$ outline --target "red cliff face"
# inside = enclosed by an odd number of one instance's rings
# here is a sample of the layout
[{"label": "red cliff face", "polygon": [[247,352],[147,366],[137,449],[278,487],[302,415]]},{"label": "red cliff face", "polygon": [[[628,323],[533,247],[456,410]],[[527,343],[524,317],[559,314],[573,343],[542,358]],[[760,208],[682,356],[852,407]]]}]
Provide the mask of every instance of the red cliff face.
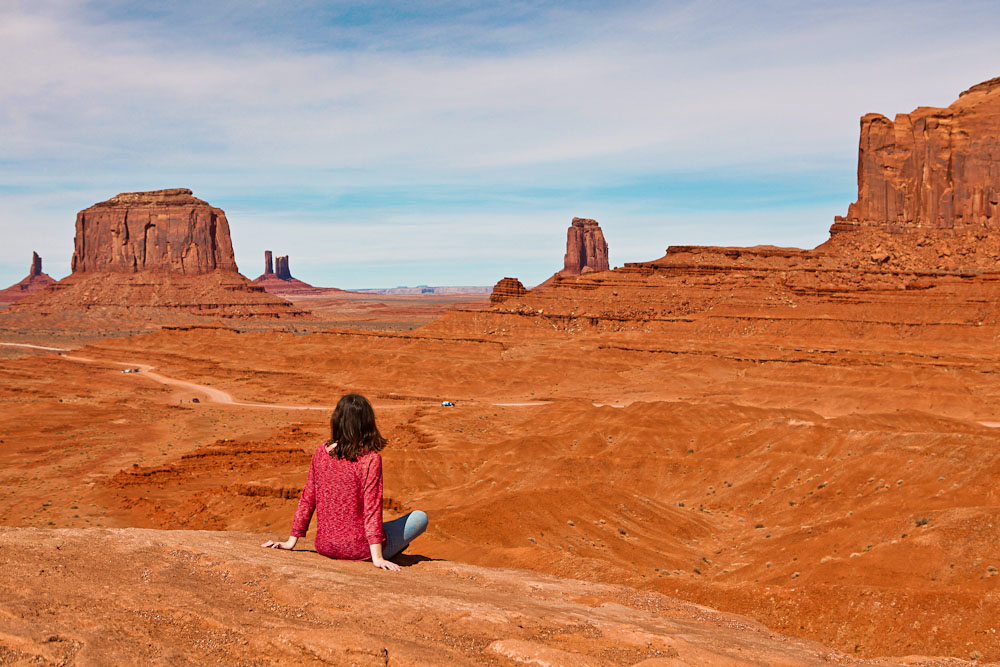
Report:
[{"label": "red cliff face", "polygon": [[608,247],[598,222],[592,219],[573,218],[567,234],[567,248],[564,260],[564,268],[561,273],[565,275],[578,275],[592,271],[609,271],[608,254]]},{"label": "red cliff face", "polygon": [[237,272],[228,224],[224,211],[192,196],[191,190],[181,188],[144,192],[124,193],[86,209],[77,214],[75,244],[72,265],[73,273],[102,272],[134,273],[148,271],[193,275],[219,270]]},{"label": "red cliff face", "polygon": [[994,270],[1000,257],[1000,161],[1000,77],[969,88],[948,108],[920,107],[908,114],[898,114],[893,121],[879,114],[866,114],[861,120],[858,166],[858,197],[844,217],[837,217],[831,230],[832,240],[820,248],[834,251],[843,256],[884,263],[893,268],[957,271]]},{"label": "red cliff face", "polygon": [[1000,153],[1000,77],[975,86],[966,91],[948,108],[920,107],[909,114],[898,114],[893,122],[879,114],[868,114],[862,117],[858,167],[858,200],[850,206],[844,221],[865,224],[890,224],[897,227],[949,229],[958,226],[979,226],[997,222],[1000,211],[1000,168],[997,163]]}]

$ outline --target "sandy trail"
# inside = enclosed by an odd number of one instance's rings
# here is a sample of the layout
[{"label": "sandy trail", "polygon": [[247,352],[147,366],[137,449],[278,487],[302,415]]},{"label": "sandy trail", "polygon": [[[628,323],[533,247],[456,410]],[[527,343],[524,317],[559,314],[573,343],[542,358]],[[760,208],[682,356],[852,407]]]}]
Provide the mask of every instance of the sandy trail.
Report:
[{"label": "sandy trail", "polygon": [[[334,406],[291,404],[275,404],[238,401],[228,392],[209,386],[165,376],[154,371],[151,365],[134,362],[125,362],[103,361],[116,365],[140,369],[144,376],[162,384],[179,388],[201,394],[207,401],[220,404],[247,407],[293,410],[333,410]],[[517,402],[493,402],[489,405],[500,407],[534,407],[548,405],[551,401],[537,400]],[[30,344],[0,342],[0,346],[21,347],[60,352],[70,351],[65,348],[49,347]],[[395,408],[406,408],[433,405],[437,403],[401,403],[397,404],[384,404],[372,406],[380,409]],[[59,358],[86,363],[102,363],[102,360],[63,354]],[[603,407],[624,408],[629,404],[593,402],[594,407]],[[1000,428],[1000,422],[992,421],[976,421],[980,425],[990,428]]]},{"label": "sandy trail", "polygon": [[[59,355],[63,359],[86,363],[108,363],[116,365],[139,369],[142,376],[165,385],[171,386],[201,394],[209,402],[228,405],[289,410],[332,410],[333,406],[297,405],[289,405],[249,402],[236,400],[233,396],[224,390],[201,384],[169,377],[158,373],[153,370],[153,366],[136,362],[123,362],[107,361],[72,355]],[[398,407],[396,406],[376,406],[380,407]]]},{"label": "sandy trail", "polygon": [[49,347],[30,344],[18,343],[0,343],[0,346],[13,347],[20,347],[38,349],[52,351],[69,351],[65,348]]},{"label": "sandy trail", "polygon": [[[226,391],[209,386],[166,376],[154,371],[154,366],[137,362],[117,362],[73,355],[61,354],[59,358],[85,363],[108,363],[129,368],[140,369],[141,375],[159,383],[200,394],[208,402],[233,406],[293,410],[317,410],[332,411],[335,406],[291,404],[279,404],[239,401]],[[373,404],[373,407],[380,409],[399,408],[407,408],[433,405],[437,403],[398,403],[394,404]],[[512,407],[519,406],[540,406],[549,404],[544,401],[527,401],[529,402],[492,403],[492,405]],[[46,348],[39,346],[27,346],[41,349],[58,350],[60,348]]]}]

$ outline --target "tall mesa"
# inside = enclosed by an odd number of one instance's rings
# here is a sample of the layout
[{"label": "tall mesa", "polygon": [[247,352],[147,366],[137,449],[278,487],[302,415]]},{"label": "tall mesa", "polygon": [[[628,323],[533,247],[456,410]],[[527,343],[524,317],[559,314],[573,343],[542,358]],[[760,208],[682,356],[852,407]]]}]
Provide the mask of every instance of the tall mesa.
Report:
[{"label": "tall mesa", "polygon": [[73,273],[102,272],[134,273],[148,271],[195,275],[217,270],[237,272],[228,223],[224,212],[193,196],[191,189],[175,188],[154,191],[122,193],[79,212],[76,219],[76,231],[72,267]]}]

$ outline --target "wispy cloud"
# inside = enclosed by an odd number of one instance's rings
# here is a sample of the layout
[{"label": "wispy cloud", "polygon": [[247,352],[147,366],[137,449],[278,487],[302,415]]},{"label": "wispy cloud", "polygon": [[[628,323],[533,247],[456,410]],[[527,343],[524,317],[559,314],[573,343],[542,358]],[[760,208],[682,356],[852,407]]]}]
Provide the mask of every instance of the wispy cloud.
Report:
[{"label": "wispy cloud", "polygon": [[[735,2],[611,3],[433,3],[131,2],[78,3],[41,1],[0,5],[0,63],[19,63],[0,72],[0,235],[0,282],[19,279],[30,250],[43,244],[55,273],[68,271],[74,211],[122,190],[185,186],[229,212],[240,263],[251,273],[264,246],[279,246],[294,256],[315,256],[316,238],[330,238],[326,268],[310,279],[331,284],[347,279],[330,268],[350,259],[355,278],[368,286],[388,277],[385,258],[404,263],[394,247],[427,253],[418,271],[488,247],[492,261],[469,262],[462,283],[492,283],[498,266],[522,266],[542,277],[560,266],[561,240],[569,215],[600,211],[616,263],[654,258],[675,235],[685,242],[773,242],[786,233],[790,244],[818,237],[852,198],[858,117],[866,111],[905,112],[920,104],[947,105],[967,86],[997,74],[996,8],[990,3],[895,3],[741,3]],[[803,215],[800,232],[785,217],[792,209]],[[555,247],[524,249],[554,239]]]}]

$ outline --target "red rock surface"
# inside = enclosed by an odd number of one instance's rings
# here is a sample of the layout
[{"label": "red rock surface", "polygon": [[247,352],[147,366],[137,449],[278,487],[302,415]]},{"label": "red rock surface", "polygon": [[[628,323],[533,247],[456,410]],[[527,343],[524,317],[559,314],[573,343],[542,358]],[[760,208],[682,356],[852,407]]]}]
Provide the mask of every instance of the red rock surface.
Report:
[{"label": "red rock surface", "polygon": [[459,563],[401,556],[402,572],[387,574],[366,563],[334,561],[302,549],[291,552],[260,549],[260,535],[235,532],[76,529],[54,530],[0,528],[0,578],[4,583],[4,614],[0,615],[0,655],[6,664],[192,664],[241,665],[265,662],[366,666],[405,665],[549,665],[591,667],[611,665],[783,665],[874,664],[833,651],[819,644],[778,635],[748,618],[716,612],[655,593],[553,577],[525,571],[485,568]]},{"label": "red rock surface", "polygon": [[831,229],[831,241],[821,247],[864,263],[883,263],[889,268],[937,271],[973,271],[994,270],[1000,262],[1000,239],[996,233],[1000,218],[1000,170],[996,167],[1000,146],[1000,77],[977,85],[962,93],[948,108],[920,107],[908,114],[898,114],[893,121],[880,114],[867,114],[862,118],[858,166],[858,197],[843,218],[838,217]]},{"label": "red rock surface", "polygon": [[567,246],[562,274],[567,275],[576,275],[593,271],[605,271],[609,270],[608,255],[608,247],[598,222],[594,220],[574,217],[567,233]]},{"label": "red rock surface", "polygon": [[0,291],[0,304],[13,303],[43,289],[56,281],[42,271],[42,259],[37,253],[33,251],[31,266],[29,270],[29,275],[18,283]]},{"label": "red rock surface", "polygon": [[496,304],[501,303],[510,298],[515,298],[524,295],[527,291],[523,284],[517,278],[505,277],[496,283],[490,296],[490,304]]},{"label": "red rock surface", "polygon": [[159,271],[192,275],[218,270],[237,272],[228,224],[224,211],[194,197],[190,189],[176,188],[156,191],[123,193],[78,212],[72,268],[74,273],[102,271],[126,272]]}]

